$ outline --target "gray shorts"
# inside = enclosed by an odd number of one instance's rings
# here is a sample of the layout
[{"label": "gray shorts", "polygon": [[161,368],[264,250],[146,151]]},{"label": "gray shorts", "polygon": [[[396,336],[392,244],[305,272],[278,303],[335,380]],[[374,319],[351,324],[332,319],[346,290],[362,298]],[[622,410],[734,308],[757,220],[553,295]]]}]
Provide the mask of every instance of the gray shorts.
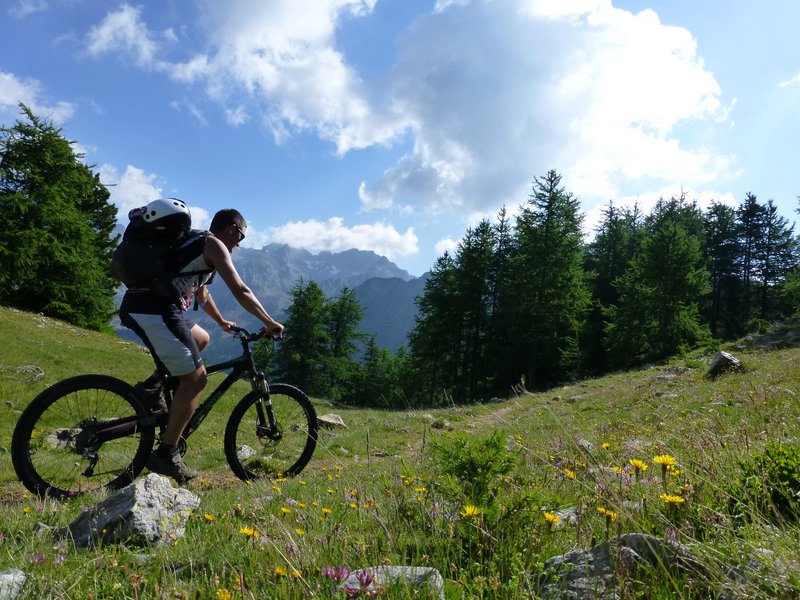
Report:
[{"label": "gray shorts", "polygon": [[161,313],[153,312],[151,307],[147,307],[146,312],[144,306],[137,310],[136,301],[128,301],[127,293],[120,309],[121,324],[135,332],[150,351],[156,363],[157,368],[173,376],[180,376],[188,374],[203,366],[198,347],[191,333],[191,329],[195,324],[186,318],[180,307],[175,304],[170,304],[161,307]]}]

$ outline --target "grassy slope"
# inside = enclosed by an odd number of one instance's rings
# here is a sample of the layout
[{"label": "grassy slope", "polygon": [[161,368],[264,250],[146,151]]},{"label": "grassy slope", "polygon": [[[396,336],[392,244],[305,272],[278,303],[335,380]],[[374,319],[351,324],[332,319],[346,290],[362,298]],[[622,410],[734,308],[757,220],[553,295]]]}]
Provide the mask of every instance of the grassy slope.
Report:
[{"label": "grassy slope", "polygon": [[[326,564],[364,566],[385,560],[397,564],[433,564],[446,575],[448,590],[481,595],[497,589],[490,576],[476,578],[452,566],[459,560],[432,540],[456,534],[431,516],[433,508],[417,522],[400,498],[407,492],[410,506],[446,505],[445,495],[434,501],[434,490],[447,487],[427,450],[465,431],[475,440],[497,429],[514,442],[518,457],[516,470],[503,489],[500,504],[534,507],[529,527],[524,527],[523,507],[508,544],[518,543],[514,535],[537,536],[536,548],[520,558],[519,572],[527,572],[549,557],[603,537],[604,527],[595,507],[608,506],[620,513],[619,530],[664,533],[677,527],[679,537],[691,544],[704,543],[704,555],[722,557],[734,563],[755,547],[770,548],[786,561],[791,572],[800,572],[793,560],[800,552],[796,529],[780,530],[760,521],[740,530],[718,515],[726,503],[727,484],[736,478],[740,464],[770,441],[795,441],[800,430],[800,350],[787,349],[770,352],[734,351],[747,370],[711,381],[704,377],[706,366],[700,357],[584,381],[546,392],[515,396],[498,404],[419,411],[336,410],[316,400],[318,413],[335,412],[343,417],[348,429],[323,432],[317,453],[301,479],[280,485],[258,482],[250,486],[231,480],[220,448],[226,410],[221,410],[191,441],[186,461],[204,470],[190,488],[204,498],[200,511],[217,519],[190,526],[186,543],[157,554],[144,573],[159,582],[158,590],[193,590],[199,594],[231,586],[236,573],[286,586],[268,597],[303,597],[319,569]],[[82,331],[53,320],[0,307],[0,433],[0,530],[6,537],[0,570],[19,565],[22,556],[39,547],[26,540],[37,520],[63,526],[79,512],[79,506],[34,505],[14,478],[7,452],[17,413],[43,388],[66,376],[87,372],[110,373],[132,382],[150,371],[150,358],[137,347],[111,335]],[[657,508],[662,485],[657,465],[650,463],[649,480],[621,483],[610,472],[635,457],[649,462],[657,453],[676,456],[683,475],[668,482],[668,492],[685,494],[691,511],[682,522]],[[85,554],[66,554],[71,577],[53,567],[42,572],[37,591],[46,594],[71,581],[85,593],[103,594],[129,576],[135,560],[115,549],[114,569],[88,583],[81,579]],[[573,506],[588,507],[583,525],[559,533],[539,528],[538,514]],[[324,521],[283,512],[279,496],[296,498],[309,507],[332,506],[339,527],[330,531]],[[194,560],[197,543],[209,549],[202,555],[206,570],[191,577],[163,569],[166,561]],[[269,532],[269,545],[255,557],[236,531],[247,524]],[[292,584],[273,581],[271,566],[287,560],[304,574]],[[524,591],[509,584],[497,597],[526,597]],[[352,511],[368,498],[376,504],[375,514]],[[657,511],[625,508],[643,499]],[[240,550],[242,565],[228,555],[231,543]],[[102,549],[91,555],[96,560],[112,560]],[[505,581],[510,563],[499,568]],[[32,364],[45,373],[35,379]],[[16,534],[19,547],[8,546]],[[407,528],[412,521],[424,529]]]}]

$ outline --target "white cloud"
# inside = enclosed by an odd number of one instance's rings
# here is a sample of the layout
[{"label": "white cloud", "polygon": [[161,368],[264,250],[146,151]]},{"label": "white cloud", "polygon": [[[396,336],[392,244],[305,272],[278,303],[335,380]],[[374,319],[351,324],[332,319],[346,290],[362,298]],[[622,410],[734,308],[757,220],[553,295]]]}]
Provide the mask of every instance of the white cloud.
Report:
[{"label": "white cloud", "polygon": [[279,143],[295,130],[313,130],[324,139],[333,142],[341,155],[352,149],[390,141],[403,131],[406,124],[395,112],[390,102],[374,101],[380,94],[366,85],[348,64],[339,49],[335,36],[338,25],[343,18],[365,18],[373,10],[376,0],[319,0],[312,4],[283,0],[243,0],[233,5],[203,0],[201,11],[215,51],[209,62],[208,92],[223,103],[234,102],[239,104],[244,96],[262,113],[262,121]]},{"label": "white cloud", "polygon": [[53,104],[42,98],[44,92],[41,82],[35,79],[20,79],[15,74],[0,71],[0,122],[10,125],[9,121],[21,118],[19,107],[20,102],[26,105],[36,116],[48,119],[59,125],[67,121],[74,113],[74,105],[68,102],[60,101]]},{"label": "white cloud", "polygon": [[699,56],[694,38],[686,29],[664,25],[651,9],[634,14],[614,7],[610,0],[440,0],[396,41],[397,59],[391,70],[374,79],[364,79],[344,54],[335,36],[344,19],[370,18],[376,0],[319,0],[311,5],[290,0],[241,0],[235,4],[197,0],[208,53],[182,63],[164,60],[178,38],[172,29],[154,33],[144,24],[142,9],[123,4],[89,34],[89,49],[96,54],[117,52],[131,56],[142,67],[161,71],[182,82],[203,81],[211,98],[220,103],[231,126],[260,121],[279,142],[303,129],[333,143],[339,153],[411,139],[411,150],[375,180],[363,182],[358,190],[363,209],[452,212],[467,224],[477,215],[493,214],[501,206],[517,207],[529,194],[531,180],[554,168],[564,176],[564,185],[589,208],[636,191],[644,193],[677,180],[687,186],[710,186],[733,169],[737,161],[712,147],[692,146],[682,141],[677,131],[688,124],[725,127],[736,99],[723,103],[720,87]]},{"label": "white cloud", "polygon": [[788,87],[795,86],[800,84],[800,71],[792,77],[786,80],[779,82],[779,87]]},{"label": "white cloud", "polygon": [[8,9],[9,14],[13,17],[21,19],[26,17],[32,14],[46,10],[48,8],[48,4],[46,0],[17,0],[11,3],[11,5]]},{"label": "white cloud", "polygon": [[148,66],[155,63],[159,44],[141,20],[141,8],[136,8],[129,5],[123,5],[115,12],[109,13],[100,24],[93,27],[89,32],[87,38],[87,49],[90,54],[98,56],[113,52],[117,52],[132,58],[140,66]]},{"label": "white cloud", "polygon": [[157,182],[158,178],[157,174],[145,173],[142,169],[129,165],[120,176],[118,169],[112,165],[104,164],[99,167],[100,181],[107,186],[111,195],[111,200],[118,208],[118,220],[123,223],[127,223],[127,214],[131,209],[142,206],[153,200],[162,197],[162,189]]},{"label": "white cloud", "polygon": [[418,239],[411,227],[403,233],[398,232],[393,226],[382,223],[363,224],[350,227],[345,226],[343,218],[333,217],[325,221],[314,220],[290,222],[280,227],[273,228],[266,232],[249,233],[245,244],[257,247],[269,242],[284,243],[292,246],[305,248],[313,252],[325,251],[338,252],[353,248],[372,251],[393,260],[419,253]]},{"label": "white cloud", "polygon": [[525,200],[532,178],[554,168],[564,175],[564,184],[582,200],[596,203],[625,193],[626,185],[650,186],[652,182],[683,181],[687,186],[713,182],[734,164],[734,158],[703,147],[685,147],[675,133],[676,127],[689,122],[719,122],[728,117],[719,86],[698,55],[695,41],[686,29],[662,25],[653,11],[645,10],[636,15],[612,7],[609,0],[491,2],[486,0],[447,3],[441,12],[423,17],[402,41],[390,84],[393,99],[407,109],[414,134],[414,149],[375,181],[362,184],[359,194],[365,208],[385,208],[398,201],[419,203],[435,210],[452,209],[462,215],[495,210],[504,204],[514,206]]},{"label": "white cloud", "polygon": [[[159,184],[159,175],[151,173],[147,173],[137,167],[130,165],[126,166],[125,171],[120,175],[119,171],[114,165],[104,164],[98,168],[101,182],[107,186],[111,195],[110,200],[118,207],[117,219],[122,225],[127,224],[128,220],[127,215],[131,209],[143,206],[153,200],[164,197],[163,189]],[[190,201],[184,199],[190,208],[192,220],[192,227],[198,229],[206,229],[210,224],[211,219],[208,211],[203,207],[192,205]]]},{"label": "white cloud", "polygon": [[451,238],[452,237],[447,237],[440,240],[436,243],[434,248],[437,256],[442,256],[445,252],[449,252],[452,256],[457,249],[460,242]]},{"label": "white cloud", "polygon": [[118,54],[130,59],[140,67],[166,73],[173,79],[187,83],[194,81],[203,75],[208,67],[208,59],[203,55],[197,55],[184,62],[169,62],[162,57],[168,49],[176,45],[178,38],[173,29],[169,28],[161,31],[153,31],[148,28],[142,17],[142,8],[124,4],[114,12],[109,12],[99,24],[91,28],[86,37],[86,50],[91,56],[98,57],[109,54]]}]

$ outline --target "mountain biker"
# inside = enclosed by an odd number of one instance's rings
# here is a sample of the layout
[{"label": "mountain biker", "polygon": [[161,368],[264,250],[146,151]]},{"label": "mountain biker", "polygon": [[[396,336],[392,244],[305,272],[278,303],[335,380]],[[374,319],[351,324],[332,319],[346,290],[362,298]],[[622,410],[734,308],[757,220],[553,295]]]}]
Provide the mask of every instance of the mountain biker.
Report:
[{"label": "mountain biker", "polygon": [[[235,209],[223,209],[216,213],[209,228],[210,234],[198,237],[191,250],[194,255],[183,270],[192,274],[173,278],[181,298],[173,300],[144,289],[129,289],[124,295],[120,309],[121,323],[139,336],[150,351],[156,364],[157,372],[136,386],[141,390],[154,392],[156,408],[166,408],[153,384],[161,381],[160,373],[177,377],[178,382],[169,411],[169,417],[158,447],[149,456],[146,465],[150,471],[168,476],[183,484],[197,475],[197,471],[187,468],[177,448],[182,433],[198,405],[200,395],[207,382],[207,375],[200,354],[210,341],[209,333],[184,315],[195,302],[226,332],[235,326],[234,322],[224,319],[216,306],[207,287],[215,273],[219,274],[239,304],[263,323],[265,334],[281,337],[284,327],[270,316],[248,286],[241,279],[232,262],[231,253],[245,238],[247,225],[242,215]],[[182,212],[189,216],[188,209],[183,203],[156,200],[147,206],[154,219],[179,217]]]}]

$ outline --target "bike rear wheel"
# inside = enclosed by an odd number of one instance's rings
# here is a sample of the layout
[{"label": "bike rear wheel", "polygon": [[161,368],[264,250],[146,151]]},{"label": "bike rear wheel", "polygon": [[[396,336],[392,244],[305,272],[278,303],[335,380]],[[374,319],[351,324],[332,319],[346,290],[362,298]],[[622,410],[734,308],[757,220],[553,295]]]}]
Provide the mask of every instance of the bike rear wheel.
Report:
[{"label": "bike rear wheel", "polygon": [[130,484],[141,471],[154,443],[154,427],[143,429],[129,424],[131,434],[100,442],[97,434],[111,423],[139,421],[148,413],[130,385],[116,378],[100,375],[84,375],[62,381],[45,390],[31,402],[23,412],[14,430],[11,449],[13,465],[18,476],[27,489],[38,495],[63,498],[104,488],[115,490]]},{"label": "bike rear wheel", "polygon": [[244,480],[251,480],[263,477],[282,477],[294,476],[301,472],[311,459],[317,443],[318,425],[316,411],[305,393],[295,387],[284,384],[275,384],[270,386],[269,402],[271,402],[276,428],[272,429],[265,418],[269,404],[260,391],[254,391],[245,396],[233,410],[226,427],[224,446],[227,460],[235,475]]}]

